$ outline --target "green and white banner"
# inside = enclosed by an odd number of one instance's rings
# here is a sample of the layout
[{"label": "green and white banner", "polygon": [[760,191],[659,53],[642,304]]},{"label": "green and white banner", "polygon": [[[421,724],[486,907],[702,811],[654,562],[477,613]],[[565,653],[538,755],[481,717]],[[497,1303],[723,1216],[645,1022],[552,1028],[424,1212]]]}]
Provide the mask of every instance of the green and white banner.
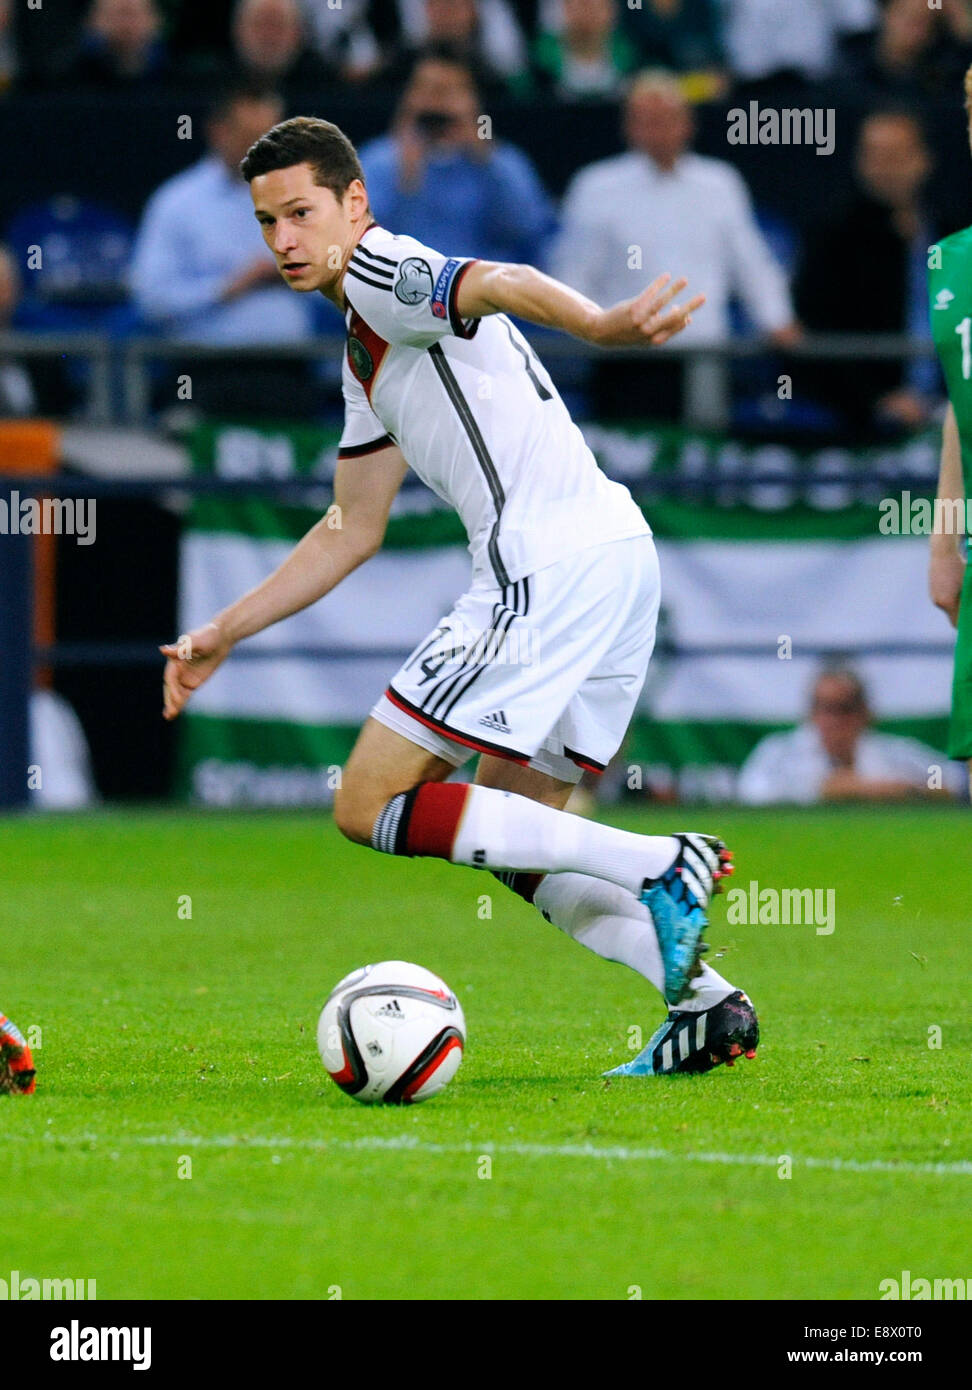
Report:
[{"label": "green and white banner", "polygon": [[[951,629],[927,599],[927,537],[885,534],[881,499],[898,494],[889,484],[851,485],[845,475],[868,472],[935,485],[939,444],[935,433],[879,450],[802,452],[776,445],[750,447],[673,428],[636,431],[590,425],[584,431],[606,472],[630,486],[655,532],[662,568],[663,606],[658,648],[623,758],[644,768],[645,782],[692,797],[729,797],[740,761],[764,733],[797,722],[806,712],[809,687],[825,652],[853,664],[867,681],[881,726],[944,746],[951,677]],[[432,628],[469,584],[469,559],[460,523],[412,477],[396,501],[385,548],[320,604],[249,641],[247,649],[275,653],[265,660],[235,656],[197,693],[183,722],[179,784],[184,794],[208,804],[326,804],[356,732],[403,656]],[[305,478],[321,482],[307,506],[291,507],[259,500],[196,499],[182,542],[180,620],[183,631],[197,625],[268,574],[330,503],[338,430],[206,425],[195,434],[193,453],[196,472],[246,480]],[[707,479],[699,493],[658,492],[646,480]],[[771,474],[773,481],[751,484],[734,479]]]}]

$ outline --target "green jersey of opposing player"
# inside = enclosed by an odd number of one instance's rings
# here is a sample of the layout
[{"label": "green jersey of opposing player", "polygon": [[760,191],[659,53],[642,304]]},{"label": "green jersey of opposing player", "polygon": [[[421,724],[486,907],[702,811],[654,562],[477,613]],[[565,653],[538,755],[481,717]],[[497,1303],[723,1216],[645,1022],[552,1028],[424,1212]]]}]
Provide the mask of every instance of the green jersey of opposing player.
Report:
[{"label": "green jersey of opposing player", "polygon": [[[972,496],[972,226],[947,237],[932,248],[929,257],[930,316],[934,341],[946,380],[950,404],[944,428],[938,496],[944,506],[936,509],[936,520],[931,549],[930,585],[932,598],[958,628],[952,698],[952,710],[948,751],[951,757],[972,759],[972,566],[966,565],[962,550],[968,501]],[[972,68],[965,82],[969,92]]]}]

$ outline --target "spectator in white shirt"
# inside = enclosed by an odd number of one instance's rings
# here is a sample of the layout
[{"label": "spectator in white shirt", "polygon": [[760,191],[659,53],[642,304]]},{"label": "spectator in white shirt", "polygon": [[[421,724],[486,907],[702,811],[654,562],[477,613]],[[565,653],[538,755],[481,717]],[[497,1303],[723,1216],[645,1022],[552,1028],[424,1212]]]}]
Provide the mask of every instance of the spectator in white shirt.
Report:
[{"label": "spectator in white shirt", "polygon": [[[692,153],[693,115],[675,76],[661,71],[647,71],[636,77],[626,102],[623,124],[629,152],[587,166],[574,177],[566,192],[562,213],[563,229],[551,272],[596,302],[613,303],[629,297],[664,272],[686,277],[692,293],[704,293],[707,299],[678,340],[685,347],[724,343],[730,336],[729,306],[733,296],[739,296],[755,325],[778,347],[791,346],[799,336],[786,280],[756,222],[744,179],[728,162]],[[613,365],[609,374],[599,368],[595,385],[595,408],[613,414],[633,397],[649,408],[620,413],[662,414],[658,391],[650,392],[652,367],[668,378],[663,392],[670,400],[679,385],[671,363],[657,363],[636,365],[637,381],[624,380],[630,374]]]},{"label": "spectator in white shirt", "polygon": [[732,71],[736,77],[749,82],[766,79],[782,73],[800,76],[811,82],[829,76],[834,69],[838,42],[843,36],[870,30],[877,24],[878,10],[875,0],[798,0],[794,3],[783,3],[779,0],[724,0],[724,38]]},{"label": "spectator in white shirt", "polygon": [[892,802],[932,796],[961,797],[966,777],[962,766],[916,740],[877,732],[871,726],[873,718],[864,686],[854,672],[837,668],[823,671],[815,682],[809,719],[792,731],[768,736],[757,745],[741,769],[737,790],[739,801],[752,805],[854,801]]}]

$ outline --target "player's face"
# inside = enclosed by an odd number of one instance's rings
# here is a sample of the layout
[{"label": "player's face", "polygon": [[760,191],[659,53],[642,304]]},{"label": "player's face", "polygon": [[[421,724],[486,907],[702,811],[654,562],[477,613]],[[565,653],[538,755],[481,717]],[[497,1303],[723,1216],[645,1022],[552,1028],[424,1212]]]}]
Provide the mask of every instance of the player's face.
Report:
[{"label": "player's face", "polygon": [[320,290],[325,292],[339,281],[359,223],[367,208],[367,200],[361,180],[354,180],[340,202],[331,190],[317,185],[310,164],[301,164],[255,177],[250,185],[255,211],[267,245],[273,253],[282,277],[293,289],[306,292]]}]

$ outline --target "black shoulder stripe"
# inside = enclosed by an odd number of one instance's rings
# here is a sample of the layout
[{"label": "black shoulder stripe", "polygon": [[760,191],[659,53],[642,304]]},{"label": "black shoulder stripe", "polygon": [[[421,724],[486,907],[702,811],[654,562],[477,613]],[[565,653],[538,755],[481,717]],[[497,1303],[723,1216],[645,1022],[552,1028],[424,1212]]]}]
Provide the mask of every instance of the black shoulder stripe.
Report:
[{"label": "black shoulder stripe", "polygon": [[394,275],[392,270],[385,270],[380,266],[374,265],[359,258],[357,253],[353,253],[350,259],[351,263],[356,265],[362,270],[368,273],[381,278],[393,279]]},{"label": "black shoulder stripe", "polygon": [[376,288],[392,292],[392,284],[373,279],[360,273],[349,264],[347,273],[357,279]]},{"label": "black shoulder stripe", "polygon": [[360,242],[359,242],[355,249],[354,254],[363,254],[373,261],[381,262],[395,268],[399,263],[393,259],[372,252]]}]

